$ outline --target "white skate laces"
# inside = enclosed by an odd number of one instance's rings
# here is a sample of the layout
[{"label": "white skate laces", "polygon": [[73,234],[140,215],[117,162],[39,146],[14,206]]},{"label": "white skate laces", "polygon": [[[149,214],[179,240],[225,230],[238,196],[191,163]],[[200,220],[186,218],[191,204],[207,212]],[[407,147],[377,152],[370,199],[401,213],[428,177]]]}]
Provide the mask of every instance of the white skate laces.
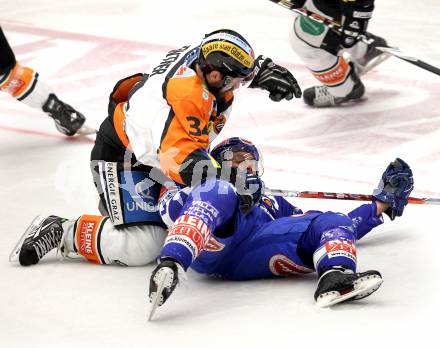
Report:
[{"label": "white skate laces", "polygon": [[323,85],[319,85],[321,86],[316,86],[314,87],[315,91],[315,95],[314,104],[316,107],[331,106],[336,105],[335,98],[329,91],[327,86]]}]

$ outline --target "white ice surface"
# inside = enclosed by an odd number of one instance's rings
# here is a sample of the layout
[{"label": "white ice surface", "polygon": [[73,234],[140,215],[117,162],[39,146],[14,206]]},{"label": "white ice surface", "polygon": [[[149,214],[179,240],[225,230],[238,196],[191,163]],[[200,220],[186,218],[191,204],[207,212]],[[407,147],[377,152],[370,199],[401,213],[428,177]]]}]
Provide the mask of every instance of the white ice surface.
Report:
[{"label": "white ice surface", "polygon": [[[136,268],[102,267],[82,262],[58,261],[52,253],[36,267],[23,268],[8,261],[9,252],[31,219],[38,214],[54,214],[74,218],[83,213],[97,213],[97,200],[88,167],[88,162],[92,141],[65,139],[56,132],[50,119],[2,94],[0,98],[0,276],[0,347],[278,347],[282,346],[371,347],[389,345],[395,347],[438,347],[439,283],[438,241],[440,206],[408,206],[403,217],[393,222],[388,221],[358,243],[359,270],[377,269],[383,273],[384,284],[377,293],[365,300],[324,310],[316,307],[312,298],[316,283],[314,276],[301,276],[291,279],[242,282],[213,281],[190,272],[187,288],[179,288],[166,305],[158,310],[155,321],[147,323],[147,288],[152,266]],[[169,48],[197,41],[203,34],[220,27],[228,27],[239,31],[251,42],[256,50],[289,67],[304,88],[315,82],[287,43],[292,18],[288,11],[265,0],[184,1],[98,0],[57,1],[1,0],[0,5],[0,22],[20,60],[38,71],[62,98],[86,114],[90,123],[97,126],[106,114],[107,96],[118,78],[147,69]],[[415,180],[414,196],[440,197],[440,77],[394,58],[390,59],[363,78],[367,89],[365,102],[336,109],[312,110],[299,101],[272,103],[264,91],[242,91],[237,98],[233,116],[221,137],[240,135],[249,138],[261,146],[265,160],[265,178],[267,185],[276,188],[371,193],[387,163],[398,156],[409,162],[413,168]],[[387,38],[390,43],[436,66],[440,66],[439,17],[440,3],[436,0],[420,2],[389,0],[377,2],[370,30]],[[356,207],[357,202],[296,199],[293,203],[305,209],[332,210],[346,212]]]}]

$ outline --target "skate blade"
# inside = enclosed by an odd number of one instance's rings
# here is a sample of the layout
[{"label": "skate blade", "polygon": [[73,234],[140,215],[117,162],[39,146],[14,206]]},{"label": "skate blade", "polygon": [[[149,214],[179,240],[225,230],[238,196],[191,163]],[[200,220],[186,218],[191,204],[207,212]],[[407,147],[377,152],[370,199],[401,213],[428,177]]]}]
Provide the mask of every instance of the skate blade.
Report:
[{"label": "skate blade", "polygon": [[18,261],[22,245],[24,241],[27,237],[29,235],[36,229],[40,228],[41,224],[44,220],[45,219],[43,216],[39,215],[35,217],[31,223],[27,228],[13,249],[9,256],[9,260],[10,262],[14,262]]},{"label": "skate blade", "polygon": [[163,268],[162,273],[161,271],[160,277],[157,283],[158,284],[158,288],[154,296],[152,297],[150,311],[148,318],[148,321],[151,321],[154,315],[156,310],[160,305],[161,299],[162,299],[162,295],[161,295],[163,290],[167,285],[172,283],[174,275],[174,273],[172,269],[167,268]]},{"label": "skate blade", "polygon": [[97,132],[97,130],[85,124],[82,127],[77,130],[75,134],[81,136],[96,134]]},{"label": "skate blade", "polygon": [[364,298],[368,296],[377,290],[381,286],[383,279],[376,275],[371,275],[360,278],[355,281],[353,291],[343,295],[336,291],[328,292],[320,295],[317,300],[316,303],[319,307],[324,308],[330,307],[338,303],[349,300],[355,300]]}]

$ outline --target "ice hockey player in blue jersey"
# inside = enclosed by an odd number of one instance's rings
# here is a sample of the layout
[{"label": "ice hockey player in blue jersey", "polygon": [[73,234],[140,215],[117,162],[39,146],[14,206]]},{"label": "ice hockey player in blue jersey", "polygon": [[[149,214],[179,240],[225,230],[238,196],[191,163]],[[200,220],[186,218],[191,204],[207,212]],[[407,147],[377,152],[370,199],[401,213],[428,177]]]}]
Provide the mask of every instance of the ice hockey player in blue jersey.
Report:
[{"label": "ice hockey player in blue jersey", "polygon": [[211,153],[224,169],[221,179],[211,178],[191,190],[186,189],[161,206],[161,212],[167,222],[175,220],[170,229],[156,267],[150,278],[150,300],[153,304],[150,319],[156,307],[162,305],[174,290],[179,280],[179,273],[190,268],[200,273],[219,278],[233,280],[244,280],[288,276],[295,273],[317,272],[320,279],[314,296],[319,306],[326,307],[344,301],[364,298],[378,289],[382,282],[381,274],[374,270],[356,273],[356,242],[374,228],[383,223],[382,212],[392,219],[402,215],[413,187],[412,171],[403,160],[397,159],[388,166],[382,176],[379,186],[373,193],[374,199],[371,203],[362,205],[347,214],[332,212],[309,211],[304,213],[281,197],[273,197],[262,194],[264,186],[259,175],[259,153],[253,144],[239,138],[231,138],[218,145]]}]

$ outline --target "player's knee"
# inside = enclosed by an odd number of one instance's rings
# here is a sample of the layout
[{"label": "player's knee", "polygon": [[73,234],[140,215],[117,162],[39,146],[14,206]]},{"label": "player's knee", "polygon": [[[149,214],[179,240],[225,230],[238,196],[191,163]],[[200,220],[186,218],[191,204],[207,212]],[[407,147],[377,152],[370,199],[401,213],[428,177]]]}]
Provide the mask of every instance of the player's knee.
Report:
[{"label": "player's knee", "polygon": [[203,218],[211,231],[230,220],[234,215],[239,202],[237,193],[233,185],[226,181],[214,178],[211,178],[202,184],[194,188],[188,198],[187,202],[182,210],[183,214],[190,215],[194,215],[199,217],[204,216]]},{"label": "player's knee", "polygon": [[314,51],[317,49],[308,45],[308,41],[306,37],[304,39],[303,36],[304,36],[301,28],[298,23],[298,18],[297,18],[291,27],[291,30],[289,34],[289,41],[291,46],[293,50],[299,54],[301,56],[312,50]]},{"label": "player's knee", "polygon": [[118,264],[128,266],[140,266],[149,264],[157,258],[164,243],[167,233],[165,229],[159,226],[149,225],[132,226],[121,228],[115,228],[109,220],[100,240],[101,252],[106,264]]},{"label": "player's knee", "polygon": [[2,64],[0,66],[0,77],[4,77],[8,75],[9,75],[10,71],[11,72],[15,65],[16,64],[15,59],[13,61],[9,62],[2,62]]},{"label": "player's knee", "polygon": [[0,58],[0,76],[2,75],[9,74],[9,73],[14,67],[16,63],[15,55],[14,54],[11,47],[10,46],[3,31],[0,26],[0,53],[1,51]]},{"label": "player's knee", "polygon": [[161,216],[163,222],[170,228],[181,212],[182,209],[187,200],[188,196],[191,191],[191,187],[187,187],[180,189],[176,187],[176,188],[163,192],[159,200],[159,212]]},{"label": "player's knee", "polygon": [[15,56],[12,51],[8,52],[9,51],[4,52],[2,49],[1,54],[2,52],[2,56],[0,59],[0,76],[5,76],[9,74],[13,69],[15,66],[17,62],[16,61]]},{"label": "player's knee", "polygon": [[330,212],[325,213],[325,217],[327,221],[325,230],[322,234],[321,241],[338,239],[351,240],[355,240],[355,236],[353,224],[352,220],[345,214]]}]

